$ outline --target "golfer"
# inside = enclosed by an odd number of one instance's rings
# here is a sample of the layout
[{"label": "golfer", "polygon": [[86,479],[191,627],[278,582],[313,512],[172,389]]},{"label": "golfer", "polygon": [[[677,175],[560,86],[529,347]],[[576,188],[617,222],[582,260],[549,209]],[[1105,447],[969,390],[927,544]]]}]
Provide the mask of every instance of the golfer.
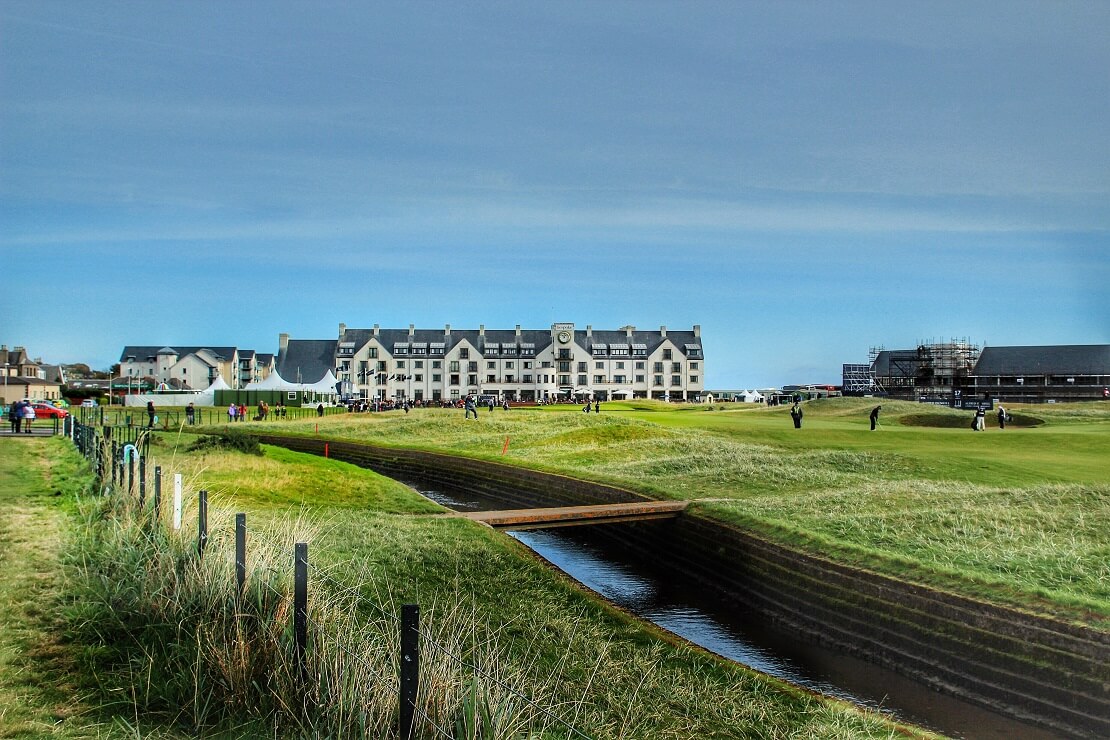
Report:
[{"label": "golfer", "polygon": [[875,430],[878,422],[878,418],[881,410],[881,405],[874,407],[870,413],[870,428],[873,432]]}]

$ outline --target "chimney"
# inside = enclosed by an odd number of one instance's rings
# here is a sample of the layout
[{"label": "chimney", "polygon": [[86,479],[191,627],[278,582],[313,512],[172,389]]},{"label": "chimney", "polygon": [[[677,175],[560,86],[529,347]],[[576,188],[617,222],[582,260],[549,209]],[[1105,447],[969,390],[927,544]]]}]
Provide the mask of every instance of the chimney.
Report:
[{"label": "chimney", "polygon": [[414,328],[414,324],[410,323],[408,332],[410,340],[415,337],[414,336],[415,333]]},{"label": "chimney", "polygon": [[521,336],[521,325],[517,324],[515,327],[515,334],[517,339],[519,340]]},{"label": "chimney", "polygon": [[485,333],[485,329],[484,324],[483,324],[479,326],[479,336],[483,338],[484,340]]},{"label": "chimney", "polygon": [[694,325],[693,327],[693,331],[695,338],[700,338],[700,325]]},{"label": "chimney", "polygon": [[445,335],[450,336],[451,332],[451,327],[450,323],[445,325],[445,329],[444,331]]},{"label": "chimney", "polygon": [[635,327],[631,325],[628,325],[624,327],[626,334],[627,339],[630,341],[632,340],[634,331],[635,331]]},{"label": "chimney", "polygon": [[586,330],[586,336],[587,340],[593,339],[592,338],[592,325],[587,325]]},{"label": "chimney", "polygon": [[664,339],[667,335],[667,330],[665,325],[664,325],[660,327],[660,336]]},{"label": "chimney", "polygon": [[339,323],[339,337],[341,341],[345,335],[346,327],[345,323]]},{"label": "chimney", "polygon": [[378,324],[374,324],[373,327],[373,336],[375,337],[379,337],[380,333],[380,329]]},{"label": "chimney", "polygon": [[290,337],[289,333],[279,333],[279,355],[284,355],[287,350]]}]

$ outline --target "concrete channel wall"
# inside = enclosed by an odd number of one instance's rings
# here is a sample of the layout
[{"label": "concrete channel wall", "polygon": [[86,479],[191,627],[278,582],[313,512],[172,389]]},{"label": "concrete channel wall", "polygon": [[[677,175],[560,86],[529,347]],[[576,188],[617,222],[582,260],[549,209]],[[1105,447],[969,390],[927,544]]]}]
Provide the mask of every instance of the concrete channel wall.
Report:
[{"label": "concrete channel wall", "polygon": [[[813,640],[884,665],[935,688],[1015,717],[1076,736],[1110,737],[1110,634],[911,584],[792,550],[729,525],[688,513],[665,525],[666,541],[645,538],[635,525],[606,527],[606,536],[688,578],[695,579],[729,599],[758,610]],[[435,453],[385,448],[328,441],[330,457],[366,467],[388,476],[455,494],[474,492],[506,502],[506,508],[577,505],[649,500],[644,496],[614,487],[495,463]],[[315,439],[263,436],[262,442],[323,455],[325,442]]]}]

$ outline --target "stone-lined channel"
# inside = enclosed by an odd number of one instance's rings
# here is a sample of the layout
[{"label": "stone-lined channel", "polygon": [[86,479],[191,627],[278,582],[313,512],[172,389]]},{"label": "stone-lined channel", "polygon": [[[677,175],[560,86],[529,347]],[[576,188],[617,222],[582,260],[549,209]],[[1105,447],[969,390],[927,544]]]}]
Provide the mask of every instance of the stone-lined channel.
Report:
[{"label": "stone-lined channel", "polygon": [[[610,527],[621,527],[651,541],[666,539],[660,532],[667,523],[643,522],[505,531],[552,565],[612,603],[633,614],[714,653],[809,690],[883,712],[900,719],[955,738],[1021,738],[1031,740],[1062,737],[935,691],[875,664],[798,639],[758,613],[715,598],[713,594],[633,554],[605,535]],[[427,489],[415,481],[405,482],[430,499],[455,511],[484,511],[505,508],[499,501],[470,494],[463,496]]]},{"label": "stone-lined channel", "polygon": [[[809,664],[849,666],[852,658],[893,671],[853,689],[816,671],[814,680],[836,686],[866,702],[899,695],[893,689],[901,680],[917,686],[924,698],[918,709],[902,698],[886,700],[885,709],[906,704],[905,717],[948,733],[971,737],[1010,736],[1033,737],[1036,725],[1068,736],[1110,738],[1110,633],[1086,626],[908,582],[786,547],[755,533],[699,514],[695,508],[673,520],[567,528],[574,536],[594,538],[629,563],[662,569],[665,584],[686,585],[708,599],[702,612],[742,614],[743,620],[770,625],[786,636],[784,649],[767,648],[783,657],[802,646],[817,645],[833,651]],[[329,456],[466,501],[483,497],[497,502],[496,507],[511,509],[646,501],[646,496],[622,488],[490,461],[439,453],[314,438],[261,435],[262,442],[314,454]],[[964,713],[940,702],[949,695],[983,711],[969,723],[948,720]]]}]

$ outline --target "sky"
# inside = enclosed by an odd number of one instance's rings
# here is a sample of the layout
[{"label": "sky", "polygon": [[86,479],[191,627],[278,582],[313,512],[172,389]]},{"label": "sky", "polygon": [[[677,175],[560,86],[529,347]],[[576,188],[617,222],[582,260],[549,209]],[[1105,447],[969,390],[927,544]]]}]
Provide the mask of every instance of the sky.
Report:
[{"label": "sky", "polygon": [[0,341],[52,362],[81,362],[106,370],[127,344],[232,346],[276,353],[279,332],[300,339],[336,338],[339,322],[351,327],[545,328],[558,321],[604,329],[702,328],[707,389],[840,382],[842,363],[867,362],[869,350],[964,338],[981,346],[1110,343],[1110,2],[482,2],[0,2],[0,314]]}]

